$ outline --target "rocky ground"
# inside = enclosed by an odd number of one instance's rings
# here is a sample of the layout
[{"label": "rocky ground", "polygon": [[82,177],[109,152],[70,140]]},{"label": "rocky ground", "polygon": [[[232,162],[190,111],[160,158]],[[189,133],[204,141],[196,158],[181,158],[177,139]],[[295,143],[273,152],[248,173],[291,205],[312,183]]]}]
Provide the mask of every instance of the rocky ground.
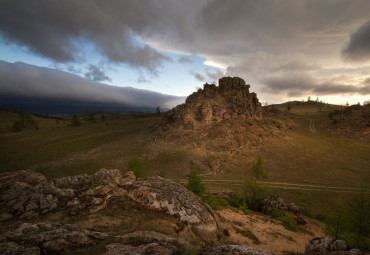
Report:
[{"label": "rocky ground", "polygon": [[[277,222],[270,220],[268,216],[244,215],[236,209],[228,208],[215,212],[197,196],[185,189],[182,185],[160,177],[137,179],[130,171],[123,175],[120,171],[101,169],[93,175],[82,175],[53,179],[49,183],[43,175],[27,170],[0,174],[0,231],[0,254],[162,254],[281,254],[285,251],[304,252],[317,250],[321,243],[323,248],[328,241],[312,240],[314,236],[322,236],[322,229],[309,223],[304,226],[297,233],[286,230]],[[344,249],[342,244],[339,249]]]}]

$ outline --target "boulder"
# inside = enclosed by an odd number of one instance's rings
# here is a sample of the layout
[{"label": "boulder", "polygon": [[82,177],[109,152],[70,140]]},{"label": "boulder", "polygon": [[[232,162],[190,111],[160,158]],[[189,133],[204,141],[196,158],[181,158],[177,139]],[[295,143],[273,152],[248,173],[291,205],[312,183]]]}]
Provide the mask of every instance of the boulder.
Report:
[{"label": "boulder", "polygon": [[276,195],[270,195],[266,197],[261,201],[261,208],[262,212],[268,215],[271,214],[273,208],[276,207],[279,209],[281,215],[285,215],[289,210],[289,208],[287,205],[281,197]]},{"label": "boulder", "polygon": [[177,247],[172,244],[168,243],[164,243],[162,242],[160,243],[151,243],[145,244],[135,247],[133,246],[114,243],[114,244],[107,245],[106,248],[109,251],[103,254],[108,255],[129,255],[133,254],[138,255],[145,255],[149,254],[154,255],[169,255],[178,254],[178,250]]},{"label": "boulder", "polygon": [[15,228],[4,233],[0,240],[0,250],[1,254],[40,254],[39,247],[49,252],[56,252],[68,247],[90,245],[96,240],[105,239],[106,235],[102,233],[89,231],[81,228],[76,225],[69,224],[63,225],[51,222],[41,222],[36,224],[28,223],[22,223]]},{"label": "boulder", "polygon": [[361,255],[361,253],[357,249],[353,249],[349,250],[347,245],[345,241],[325,237],[323,238],[316,238],[312,239],[306,244],[305,249],[305,254],[310,255],[353,255]]},{"label": "boulder", "polygon": [[266,250],[253,248],[243,245],[220,245],[216,246],[207,246],[202,254],[207,255],[211,255],[215,254],[224,255],[234,254],[243,255],[272,255],[272,253]]},{"label": "boulder", "polygon": [[188,190],[183,186],[170,180],[158,177],[152,177],[150,178],[142,179],[135,182],[131,187],[127,194],[130,198],[138,203],[145,208],[161,211],[174,216],[191,227],[192,231],[195,232],[198,237],[205,239],[209,236],[213,236],[219,230],[215,214],[207,204],[203,202],[200,198]]}]

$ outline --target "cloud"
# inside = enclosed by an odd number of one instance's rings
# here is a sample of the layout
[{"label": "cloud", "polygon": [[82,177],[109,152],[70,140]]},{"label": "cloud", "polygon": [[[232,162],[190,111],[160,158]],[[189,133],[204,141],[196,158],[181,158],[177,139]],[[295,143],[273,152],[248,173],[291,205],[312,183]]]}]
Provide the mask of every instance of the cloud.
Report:
[{"label": "cloud", "polygon": [[323,96],[326,95],[341,95],[345,94],[350,95],[356,94],[363,95],[370,95],[370,86],[366,86],[366,80],[361,84],[356,85],[340,83],[332,80],[320,82],[310,75],[306,73],[291,73],[290,75],[280,76],[273,76],[265,79],[264,84],[263,91],[273,94],[284,94],[290,97],[297,97],[311,95]]},{"label": "cloud", "polygon": [[0,1],[0,34],[10,42],[26,47],[30,51],[36,54],[61,63],[77,62],[84,58],[81,45],[88,42],[109,61],[115,63],[124,63],[136,68],[142,68],[154,73],[164,60],[169,62],[170,58],[147,45],[142,45],[132,40],[134,30],[140,31],[150,24],[152,20],[161,20],[161,6],[144,1],[125,1],[113,0],[106,4],[101,4],[100,0],[84,1],[77,1],[67,0],[60,2],[44,0],[31,0],[24,4],[14,1]]},{"label": "cloud", "polygon": [[142,90],[128,87],[119,87],[107,85],[83,78],[79,76],[62,71],[34,66],[19,62],[12,64],[0,60],[0,77],[2,77],[2,82],[0,88],[0,95],[3,97],[18,97],[48,99],[54,99],[73,100],[83,102],[107,103],[123,105],[134,107],[150,107],[154,108],[159,105],[163,108],[170,108],[184,101],[184,98],[162,94],[146,90]]},{"label": "cloud", "polygon": [[205,82],[206,80],[205,76],[199,73],[194,71],[190,71],[189,73],[194,76],[194,78],[201,82]]},{"label": "cloud", "polygon": [[193,63],[192,59],[190,57],[186,56],[181,56],[178,60],[179,63]]},{"label": "cloud", "polygon": [[348,44],[342,53],[344,57],[345,58],[354,61],[361,61],[370,60],[370,20],[364,24],[355,32],[350,36],[350,40]]},{"label": "cloud", "polygon": [[89,65],[88,69],[88,73],[87,71],[84,76],[89,79],[93,80],[94,81],[100,82],[101,81],[111,81],[111,79],[107,76],[106,75],[100,68],[95,65]]}]

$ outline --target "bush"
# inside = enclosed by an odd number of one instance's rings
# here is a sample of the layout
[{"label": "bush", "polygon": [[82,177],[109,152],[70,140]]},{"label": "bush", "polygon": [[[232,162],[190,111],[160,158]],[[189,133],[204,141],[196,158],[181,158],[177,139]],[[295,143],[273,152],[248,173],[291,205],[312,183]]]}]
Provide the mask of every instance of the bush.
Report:
[{"label": "bush", "polygon": [[229,204],[234,207],[239,208],[239,206],[240,206],[242,202],[242,198],[238,190],[235,189],[229,201]]},{"label": "bush", "polygon": [[245,214],[250,214],[251,212],[248,208],[247,204],[246,204],[245,200],[243,200],[240,205],[238,209],[244,213]]},{"label": "bush", "polygon": [[287,214],[287,215],[282,217],[281,220],[283,224],[284,227],[288,230],[296,232],[298,230],[297,227],[296,223],[291,214]]},{"label": "bush", "polygon": [[135,173],[133,174],[138,178],[142,177],[146,177],[146,174],[143,169],[141,161],[139,157],[140,156],[135,155],[135,156],[131,158],[128,162],[128,164],[127,171],[131,171]]},{"label": "bush", "polygon": [[160,170],[159,174],[158,175],[159,177],[166,178],[166,174],[164,170]]},{"label": "bush", "polygon": [[194,166],[190,172],[190,173],[187,186],[186,187],[186,188],[194,193],[199,196],[203,193],[204,193],[205,189],[204,184],[203,186],[202,181],[195,166]]},{"label": "bush", "polygon": [[249,208],[253,210],[258,210],[260,205],[260,203],[267,193],[267,188],[261,186],[255,182],[250,181],[252,180],[247,179],[244,184],[243,187],[243,198],[246,203],[247,203],[248,207]]},{"label": "bush", "polygon": [[281,215],[278,207],[277,206],[273,206],[272,211],[271,209],[270,217],[274,219],[277,219],[281,217]]},{"label": "bush", "polygon": [[221,206],[227,206],[227,201],[221,198],[213,196],[211,193],[207,193],[206,196],[202,197],[203,202],[207,203],[213,210],[219,210]]}]

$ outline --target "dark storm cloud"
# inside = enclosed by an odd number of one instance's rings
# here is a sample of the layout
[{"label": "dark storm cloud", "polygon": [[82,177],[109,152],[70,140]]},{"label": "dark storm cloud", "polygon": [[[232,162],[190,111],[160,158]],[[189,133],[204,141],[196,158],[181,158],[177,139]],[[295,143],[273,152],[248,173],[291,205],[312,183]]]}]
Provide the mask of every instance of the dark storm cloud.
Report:
[{"label": "dark storm cloud", "polygon": [[128,87],[119,87],[106,85],[65,72],[47,68],[43,68],[21,63],[16,63],[12,64],[0,60],[0,77],[2,77],[0,91],[0,96],[13,96],[35,98],[43,98],[73,100],[104,103],[113,103],[138,107],[155,107],[159,105],[165,108],[169,108],[181,103],[184,99],[179,97],[171,96],[145,90],[141,90]]},{"label": "dark storm cloud", "polygon": [[101,81],[111,81],[111,80],[98,66],[94,65],[89,65],[88,70],[88,72],[84,75],[85,77],[94,81],[100,82]]},{"label": "dark storm cloud", "polygon": [[347,46],[343,51],[343,56],[347,59],[355,61],[360,61],[369,60],[370,58],[370,19],[369,21],[361,26],[356,32],[351,35],[350,40]]},{"label": "dark storm cloud", "polygon": [[309,75],[305,73],[295,73],[290,75],[270,77],[264,81],[263,91],[271,93],[280,94],[285,94],[290,97],[306,96],[310,94],[319,95],[327,95],[350,94],[355,94],[366,95],[370,94],[370,86],[366,86],[366,81],[362,84],[357,85],[345,84],[333,81],[319,82]]},{"label": "dark storm cloud", "polygon": [[169,58],[147,45],[141,45],[132,41],[131,33],[136,30],[139,32],[154,20],[161,19],[161,6],[156,5],[149,1],[129,1],[113,0],[108,3],[97,0],[87,1],[78,1],[68,0],[60,1],[38,0],[30,0],[26,2],[10,1],[0,1],[0,34],[10,42],[26,47],[32,52],[58,62],[69,62],[80,61],[84,57],[80,51],[80,43],[91,42],[97,50],[111,62],[124,63],[134,67],[144,68],[152,72],[156,72],[158,66]]}]

